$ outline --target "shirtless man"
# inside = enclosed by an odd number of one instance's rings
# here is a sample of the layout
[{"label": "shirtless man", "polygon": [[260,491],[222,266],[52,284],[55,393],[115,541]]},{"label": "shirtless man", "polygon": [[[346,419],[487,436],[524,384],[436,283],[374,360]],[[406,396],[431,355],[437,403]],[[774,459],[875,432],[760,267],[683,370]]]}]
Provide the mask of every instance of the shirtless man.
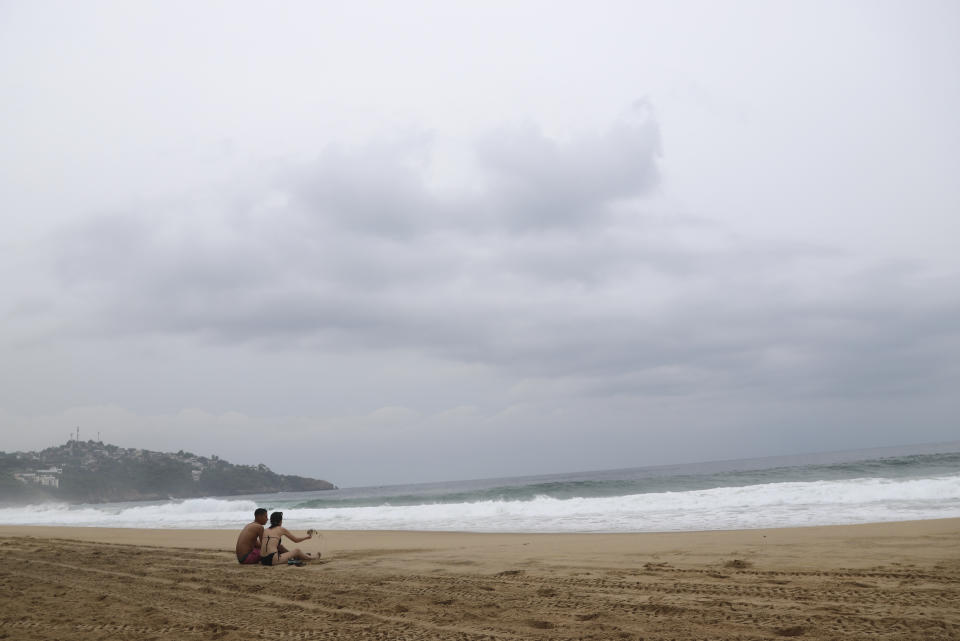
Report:
[{"label": "shirtless man", "polygon": [[257,508],[254,513],[254,521],[246,525],[241,532],[237,540],[236,547],[236,551],[237,559],[240,564],[254,564],[259,563],[260,559],[261,538],[264,530],[264,525],[268,522],[267,510],[263,508]]}]

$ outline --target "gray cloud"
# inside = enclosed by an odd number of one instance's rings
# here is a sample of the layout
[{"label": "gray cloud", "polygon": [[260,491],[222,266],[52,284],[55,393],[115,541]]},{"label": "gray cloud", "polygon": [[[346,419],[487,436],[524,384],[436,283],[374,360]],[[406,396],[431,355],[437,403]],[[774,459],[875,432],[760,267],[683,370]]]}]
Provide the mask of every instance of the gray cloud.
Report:
[{"label": "gray cloud", "polygon": [[84,320],[93,332],[182,334],[222,343],[267,341],[293,348],[320,344],[325,349],[410,349],[448,360],[481,363],[530,379],[569,379],[576,394],[670,396],[730,392],[780,397],[867,396],[946,386],[956,380],[957,299],[943,296],[944,283],[925,282],[920,266],[889,264],[866,270],[850,255],[813,245],[752,242],[710,221],[652,213],[641,198],[658,187],[659,129],[648,113],[592,137],[561,144],[529,129],[501,129],[479,143],[481,190],[449,196],[432,194],[422,174],[430,148],[426,140],[323,151],[316,162],[286,170],[221,211],[216,226],[173,208],[99,217],[59,233],[54,248],[61,281],[77,307],[64,314]]},{"label": "gray cloud", "polygon": [[547,228],[603,224],[607,206],[617,200],[645,195],[659,184],[660,133],[649,106],[643,102],[637,102],[627,117],[596,137],[585,137],[562,144],[549,140],[534,128],[500,131],[483,139],[476,152],[489,178],[489,190],[484,203],[484,213],[512,228],[540,230]]}]

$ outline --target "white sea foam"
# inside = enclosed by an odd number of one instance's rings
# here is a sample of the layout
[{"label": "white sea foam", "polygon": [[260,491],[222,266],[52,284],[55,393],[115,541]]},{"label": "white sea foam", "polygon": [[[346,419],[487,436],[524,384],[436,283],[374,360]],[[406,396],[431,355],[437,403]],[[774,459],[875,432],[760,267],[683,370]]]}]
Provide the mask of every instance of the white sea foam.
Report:
[{"label": "white sea foam", "polygon": [[[693,491],[651,493],[612,497],[558,499],[542,497],[524,501],[484,501],[448,504],[307,509],[283,508],[280,496],[269,504],[287,510],[285,524],[290,528],[431,530],[464,531],[563,532],[672,531],[780,527],[960,517],[960,474],[927,479],[858,479],[831,481],[774,483]],[[48,505],[0,509],[0,523],[153,528],[236,528],[249,521],[257,504],[253,500],[197,499],[156,504],[93,506]]]},{"label": "white sea foam", "polygon": [[22,524],[35,525],[86,526],[106,527],[218,529],[249,521],[257,504],[248,500],[231,500],[208,498],[159,503],[137,504],[122,503],[91,506],[72,506],[64,504],[44,504],[24,507],[0,509],[0,523],[10,525]]}]

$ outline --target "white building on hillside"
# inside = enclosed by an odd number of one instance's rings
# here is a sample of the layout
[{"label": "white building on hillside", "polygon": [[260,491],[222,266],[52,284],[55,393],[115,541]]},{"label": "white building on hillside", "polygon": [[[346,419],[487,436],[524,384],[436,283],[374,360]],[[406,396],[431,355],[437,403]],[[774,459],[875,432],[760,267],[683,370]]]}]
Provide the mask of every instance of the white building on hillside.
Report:
[{"label": "white building on hillside", "polygon": [[24,483],[39,485],[43,487],[48,487],[59,488],[60,475],[62,474],[62,468],[52,467],[53,468],[42,470],[36,470],[33,472],[17,473],[13,476],[18,480]]}]

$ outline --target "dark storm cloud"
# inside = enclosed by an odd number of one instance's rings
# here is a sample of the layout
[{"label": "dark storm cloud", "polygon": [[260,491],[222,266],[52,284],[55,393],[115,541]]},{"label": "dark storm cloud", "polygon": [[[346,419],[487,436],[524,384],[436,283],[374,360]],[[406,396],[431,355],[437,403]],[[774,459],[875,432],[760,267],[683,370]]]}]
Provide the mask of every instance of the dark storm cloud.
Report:
[{"label": "dark storm cloud", "polygon": [[60,233],[56,247],[58,271],[74,307],[66,312],[82,319],[90,331],[193,334],[215,342],[267,341],[292,347],[321,344],[326,348],[407,348],[454,360],[486,363],[532,379],[566,379],[578,395],[676,395],[735,389],[762,396],[857,395],[929,388],[957,376],[948,355],[957,348],[957,300],[943,297],[943,283],[926,283],[914,266],[892,266],[880,272],[857,272],[844,266],[849,257],[817,247],[753,244],[705,220],[649,214],[638,199],[658,188],[659,129],[648,114],[636,114],[602,133],[563,144],[530,129],[502,130],[483,139],[477,153],[482,190],[437,196],[427,186],[422,169],[430,145],[423,140],[324,151],[316,161],[278,176],[268,189],[284,196],[271,206],[259,205],[263,194],[237,186],[247,205],[221,212],[218,225],[191,215],[193,205],[101,217]]}]

